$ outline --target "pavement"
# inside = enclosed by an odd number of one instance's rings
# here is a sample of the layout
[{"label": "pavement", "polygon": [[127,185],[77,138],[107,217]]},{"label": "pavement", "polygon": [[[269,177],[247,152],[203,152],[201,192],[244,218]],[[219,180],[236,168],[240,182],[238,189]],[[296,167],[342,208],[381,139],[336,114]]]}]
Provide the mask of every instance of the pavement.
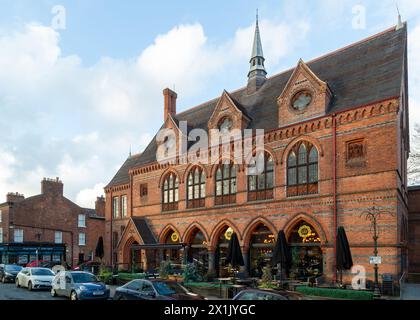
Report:
[{"label": "pavement", "polygon": [[401,290],[401,300],[420,300],[420,284],[415,284],[407,283],[405,284],[404,284]]}]

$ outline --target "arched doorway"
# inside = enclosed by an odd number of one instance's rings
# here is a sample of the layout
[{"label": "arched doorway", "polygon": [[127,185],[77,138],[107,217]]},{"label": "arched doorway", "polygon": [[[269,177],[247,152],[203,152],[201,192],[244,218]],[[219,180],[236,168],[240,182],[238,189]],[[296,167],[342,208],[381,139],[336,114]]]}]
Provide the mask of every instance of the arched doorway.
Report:
[{"label": "arched doorway", "polygon": [[289,274],[290,278],[298,279],[306,281],[309,277],[314,277],[322,275],[323,269],[323,260],[320,237],[315,228],[310,224],[305,221],[299,221],[291,230],[288,238],[288,242],[291,247],[292,255],[292,265]]},{"label": "arched doorway", "polygon": [[194,228],[187,240],[188,249],[187,258],[188,263],[195,263],[200,271],[204,274],[208,269],[208,255],[207,244],[206,239],[203,232],[198,228]]},{"label": "arched doorway", "polygon": [[[172,249],[164,249],[163,252],[163,260],[172,262],[172,264],[179,265],[181,265],[182,261],[182,258],[179,249],[174,249],[170,248]],[[173,245],[179,244],[180,242],[179,234],[175,231],[171,229],[166,233],[164,240],[165,245],[166,244]]]},{"label": "arched doorway", "polygon": [[271,261],[273,246],[275,239],[274,235],[267,226],[260,222],[254,229],[251,234],[249,246],[250,250],[249,255],[249,259],[250,275],[253,277],[262,277],[262,269],[267,265],[271,265]]},{"label": "arched doorway", "polygon": [[226,263],[228,247],[231,237],[234,232],[232,228],[226,225],[221,229],[216,246],[215,251],[215,265],[216,277],[227,277],[229,274],[227,267],[227,263]]},{"label": "arched doorway", "polygon": [[131,246],[140,244],[136,241],[137,240],[131,239],[127,241],[124,250],[125,251],[124,256],[127,258],[124,258],[124,262],[122,268],[123,269],[125,269],[129,271],[134,271],[139,270],[143,268],[142,261],[141,253],[137,250],[133,250]]}]

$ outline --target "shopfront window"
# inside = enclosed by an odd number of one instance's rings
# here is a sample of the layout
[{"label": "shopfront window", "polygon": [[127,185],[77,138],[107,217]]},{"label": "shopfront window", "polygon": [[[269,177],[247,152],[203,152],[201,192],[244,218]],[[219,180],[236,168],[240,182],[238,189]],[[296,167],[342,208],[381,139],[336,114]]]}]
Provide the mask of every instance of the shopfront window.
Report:
[{"label": "shopfront window", "polygon": [[216,248],[215,255],[215,263],[216,273],[217,277],[227,277],[229,274],[226,261],[227,257],[228,245],[231,238],[233,234],[233,230],[231,227],[225,226],[221,231]]},{"label": "shopfront window", "polygon": [[268,227],[263,224],[259,224],[252,233],[250,241],[250,268],[251,276],[256,277],[261,277],[263,268],[268,265],[271,265],[271,261],[273,246],[275,239],[273,234]]},{"label": "shopfront window", "polygon": [[203,274],[207,271],[208,267],[208,257],[207,244],[203,233],[199,228],[195,228],[191,234],[190,238],[188,242],[188,247],[187,259],[189,263],[196,263],[197,267]]},{"label": "shopfront window", "polygon": [[[181,260],[180,251],[179,249],[165,249],[163,252],[163,256],[164,260],[173,262],[171,263],[173,264],[181,264]],[[165,244],[167,244],[174,245],[179,244],[179,235],[176,231],[170,230],[167,234],[166,238],[165,239]]]},{"label": "shopfront window", "polygon": [[320,246],[321,241],[320,237],[313,226],[305,221],[301,221],[295,225],[289,236],[288,242],[291,247],[292,255],[292,265],[289,272],[289,277],[293,279],[306,280],[310,277],[316,277],[322,275],[323,269],[323,259],[321,245]]}]

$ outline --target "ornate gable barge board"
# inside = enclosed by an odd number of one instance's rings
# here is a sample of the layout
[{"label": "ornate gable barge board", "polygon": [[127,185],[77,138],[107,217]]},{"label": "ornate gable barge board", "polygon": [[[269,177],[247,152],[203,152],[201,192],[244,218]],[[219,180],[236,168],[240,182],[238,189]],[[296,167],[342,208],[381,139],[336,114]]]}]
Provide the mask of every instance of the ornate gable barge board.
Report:
[{"label": "ornate gable barge board", "polygon": [[[380,114],[398,112],[399,108],[399,104],[398,102],[399,96],[395,96],[387,99],[356,107],[332,114],[323,115],[312,119],[270,130],[264,133],[264,142],[268,143],[298,136],[299,135],[328,128],[332,125],[331,117],[335,115],[338,126]],[[141,167],[130,169],[128,174],[137,175],[167,168],[170,164],[163,164],[153,163]],[[180,162],[179,156],[177,156],[172,165],[178,165]],[[234,144],[232,141],[231,145],[232,151],[234,147]],[[208,151],[209,156],[211,153],[211,148]],[[255,142],[255,136],[253,136],[253,142]]]}]

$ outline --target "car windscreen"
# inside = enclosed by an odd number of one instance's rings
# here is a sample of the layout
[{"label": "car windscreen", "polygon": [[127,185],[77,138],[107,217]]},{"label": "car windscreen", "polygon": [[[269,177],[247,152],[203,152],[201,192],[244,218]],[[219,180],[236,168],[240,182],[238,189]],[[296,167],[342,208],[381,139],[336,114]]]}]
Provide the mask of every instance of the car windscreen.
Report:
[{"label": "car windscreen", "polygon": [[86,283],[95,282],[99,282],[99,281],[94,275],[86,273],[73,273],[72,275],[74,283]]},{"label": "car windscreen", "polygon": [[179,285],[177,283],[165,282],[153,282],[153,284],[158,293],[162,295],[182,294],[184,294],[186,293],[184,289]]},{"label": "car windscreen", "polygon": [[51,271],[53,270],[45,269],[32,269],[31,271],[32,275],[37,276],[52,276],[56,275]]},{"label": "car windscreen", "polygon": [[6,265],[5,267],[5,271],[7,272],[11,272],[15,271],[17,272],[23,269],[22,268],[21,266],[13,265]]}]

